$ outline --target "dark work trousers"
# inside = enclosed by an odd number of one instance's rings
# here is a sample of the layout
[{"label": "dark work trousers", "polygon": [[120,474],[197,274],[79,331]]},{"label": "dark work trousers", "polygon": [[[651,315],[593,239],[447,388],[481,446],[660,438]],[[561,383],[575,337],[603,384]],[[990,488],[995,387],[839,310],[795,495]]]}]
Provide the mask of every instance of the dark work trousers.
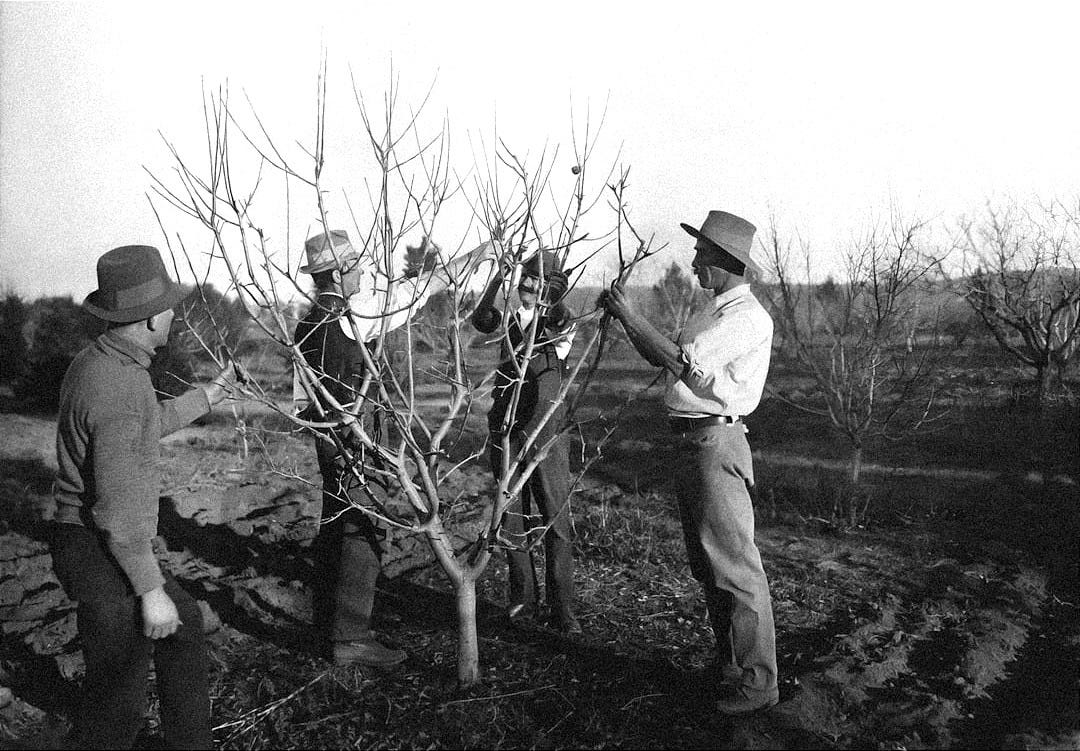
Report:
[{"label": "dark work trousers", "polygon": [[[313,550],[317,573],[313,595],[315,624],[325,633],[330,642],[361,641],[372,638],[371,622],[377,581],[381,569],[382,541],[384,534],[364,513],[350,506],[344,499],[351,496],[361,503],[365,497],[333,444],[321,438],[316,438],[316,450],[323,482],[322,522]],[[384,491],[372,482],[372,487],[381,498]]]},{"label": "dark work trousers", "polygon": [[57,524],[51,550],[55,572],[69,597],[77,602],[77,621],[86,667],[80,703],[76,711],[72,744],[80,749],[130,749],[145,722],[149,664],[153,658],[163,731],[167,747],[177,749],[212,749],[207,657],[201,612],[193,599],[166,573],[164,589],[176,605],[182,625],[169,637],[153,640],[144,635],[140,601],[97,531],[75,524]]},{"label": "dark work trousers", "polygon": [[[560,435],[552,445],[545,459],[537,466],[517,501],[510,506],[504,518],[503,527],[513,542],[525,546],[535,537],[527,531],[543,524],[552,524],[544,536],[546,567],[546,597],[553,617],[572,615],[574,596],[571,510],[569,506],[569,461],[566,435]],[[511,462],[529,434],[551,406],[561,387],[563,366],[552,352],[538,355],[523,383],[517,414],[517,427],[511,431]],[[538,601],[537,576],[530,551],[511,551],[507,552],[508,566],[508,598],[510,607],[521,604],[534,609]],[[503,419],[514,387],[506,376],[495,389],[494,402],[489,417],[490,464],[496,481],[502,476],[502,437]],[[561,406],[542,429],[533,445],[532,452],[544,445],[562,425],[565,417]]]},{"label": "dark work trousers", "polygon": [[[543,539],[545,549],[547,602],[553,616],[572,615],[574,595],[571,516],[568,501],[569,479],[569,462],[565,436],[560,436],[525,485],[518,500],[510,506],[504,518],[503,527],[512,541],[523,546],[530,543],[529,529],[551,523]],[[507,553],[509,586],[508,598],[510,606],[521,604],[535,608],[538,600],[537,576],[531,552],[523,550],[512,550]],[[499,479],[502,469],[502,453],[499,436],[494,433],[491,437],[491,463],[494,476]],[[519,451],[524,436],[513,436],[511,442],[511,452]]]},{"label": "dark work trousers", "polygon": [[753,484],[752,458],[743,423],[734,423],[702,427],[679,436],[679,455],[684,463],[677,475],[679,504],[691,572],[703,586],[708,610],[716,638],[721,663],[733,662],[742,672],[742,686],[747,692],[768,694],[776,691],[777,679],[774,626],[769,586],[754,539],[754,513],[748,488]]}]

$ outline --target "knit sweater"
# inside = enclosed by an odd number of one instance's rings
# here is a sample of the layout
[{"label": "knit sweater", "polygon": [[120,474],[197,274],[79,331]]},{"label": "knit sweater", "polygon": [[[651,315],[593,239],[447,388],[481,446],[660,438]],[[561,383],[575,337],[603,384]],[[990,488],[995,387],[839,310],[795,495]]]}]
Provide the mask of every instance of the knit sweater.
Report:
[{"label": "knit sweater", "polygon": [[57,433],[56,522],[84,525],[102,532],[109,550],[139,596],[163,584],[164,580],[152,548],[152,539],[157,533],[160,476],[157,464],[160,453],[159,440],[211,410],[204,390],[196,388],[174,399],[158,402],[147,370],[153,352],[109,330],[78,354],[65,374],[61,388]]}]

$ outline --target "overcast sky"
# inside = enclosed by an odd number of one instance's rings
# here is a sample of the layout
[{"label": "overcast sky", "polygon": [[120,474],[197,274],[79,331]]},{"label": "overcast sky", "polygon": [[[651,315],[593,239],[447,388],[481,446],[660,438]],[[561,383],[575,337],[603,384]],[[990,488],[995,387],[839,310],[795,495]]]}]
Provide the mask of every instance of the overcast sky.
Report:
[{"label": "overcast sky", "polygon": [[[1080,168],[1080,109],[1076,94],[1078,7],[1076,3],[609,3],[571,2],[275,4],[102,4],[2,3],[0,16],[0,284],[30,298],[45,294],[85,295],[95,287],[94,265],[101,252],[126,243],[164,244],[146,197],[151,181],[143,167],[167,177],[171,162],[159,130],[196,163],[203,155],[202,91],[229,82],[234,105],[248,97],[272,134],[285,143],[313,141],[316,79],[324,47],[330,74],[329,178],[336,192],[356,190],[364,168],[349,75],[370,100],[381,100],[392,58],[404,100],[417,105],[434,80],[428,112],[448,118],[456,148],[466,151],[494,130],[524,155],[561,142],[568,173],[571,126],[608,108],[597,159],[611,159],[621,146],[622,162],[631,166],[631,202],[637,227],[671,245],[662,261],[688,260],[692,240],[677,227],[680,221],[698,225],[709,209],[724,208],[766,228],[772,215],[812,240],[827,269],[840,242],[890,205],[947,222],[994,196],[1045,197],[1076,195]],[[310,200],[268,229],[278,243],[299,247],[316,218]],[[350,223],[343,204],[335,204],[333,222]],[[165,222],[175,232],[184,224],[166,211]]]}]

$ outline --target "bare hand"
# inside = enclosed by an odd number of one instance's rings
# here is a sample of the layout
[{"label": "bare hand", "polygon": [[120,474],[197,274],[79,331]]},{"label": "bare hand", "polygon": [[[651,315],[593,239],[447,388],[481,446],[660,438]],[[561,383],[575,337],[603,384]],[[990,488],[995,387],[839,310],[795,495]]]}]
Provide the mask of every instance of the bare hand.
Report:
[{"label": "bare hand", "polygon": [[405,273],[405,278],[412,278],[417,276],[422,272],[429,272],[435,269],[440,257],[441,249],[438,245],[424,236],[419,246],[406,246],[406,255],[407,261]]},{"label": "bare hand", "polygon": [[177,631],[182,622],[175,604],[161,586],[145,593],[141,597],[141,609],[144,628],[144,635],[152,639],[161,639],[171,635]]},{"label": "bare hand", "polygon": [[603,307],[613,316],[621,320],[633,313],[633,309],[621,285],[617,283],[613,283],[609,289],[601,293],[597,302],[598,306]]},{"label": "bare hand", "polygon": [[237,384],[243,385],[249,381],[249,374],[242,365],[230,359],[216,376],[212,379],[211,383],[206,389],[208,401],[212,404],[219,402],[230,392],[236,388]]}]

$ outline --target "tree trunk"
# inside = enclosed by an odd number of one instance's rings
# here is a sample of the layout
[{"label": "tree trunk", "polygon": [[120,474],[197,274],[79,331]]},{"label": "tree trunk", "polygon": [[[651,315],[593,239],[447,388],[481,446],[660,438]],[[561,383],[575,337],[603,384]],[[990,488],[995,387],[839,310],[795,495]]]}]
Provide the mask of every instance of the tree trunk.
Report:
[{"label": "tree trunk", "polygon": [[476,620],[476,584],[474,579],[465,576],[456,589],[456,597],[458,620],[458,680],[460,686],[469,686],[479,681],[479,659]]},{"label": "tree trunk", "polygon": [[862,462],[863,464],[863,449],[861,445],[855,445],[852,450],[851,461],[851,480],[853,487],[858,487],[860,481]]},{"label": "tree trunk", "polygon": [[1035,404],[1035,412],[1041,413],[1045,402],[1051,393],[1053,385],[1055,373],[1055,368],[1051,365],[1044,365],[1037,373],[1038,383]]}]

